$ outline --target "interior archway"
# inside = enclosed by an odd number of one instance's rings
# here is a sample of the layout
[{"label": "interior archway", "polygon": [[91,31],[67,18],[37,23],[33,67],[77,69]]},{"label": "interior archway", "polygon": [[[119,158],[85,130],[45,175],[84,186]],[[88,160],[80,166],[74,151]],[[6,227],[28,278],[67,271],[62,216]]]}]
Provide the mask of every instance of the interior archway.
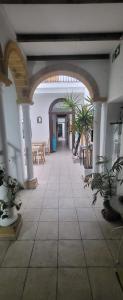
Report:
[{"label": "interior archway", "polygon": [[58,75],[64,75],[76,78],[77,79],[83,83],[87,88],[89,91],[91,98],[95,100],[93,101],[99,101],[101,97],[100,98],[100,94],[98,86],[95,80],[92,76],[92,75],[82,68],[79,67],[72,64],[65,63],[61,64],[57,63],[59,64],[52,65],[45,68],[41,70],[31,77],[30,82],[30,90],[29,95],[31,100],[33,97],[34,92],[37,86],[43,81],[49,77],[55,76]]}]

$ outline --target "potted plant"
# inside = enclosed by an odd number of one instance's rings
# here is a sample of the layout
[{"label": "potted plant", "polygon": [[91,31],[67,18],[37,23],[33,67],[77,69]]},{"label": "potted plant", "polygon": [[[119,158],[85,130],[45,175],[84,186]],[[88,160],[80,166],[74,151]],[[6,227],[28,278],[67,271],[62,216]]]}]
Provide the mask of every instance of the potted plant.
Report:
[{"label": "potted plant", "polygon": [[104,157],[100,156],[97,162],[98,165],[102,165],[103,167],[103,171],[99,173],[94,173],[87,176],[86,181],[85,187],[90,185],[92,190],[96,190],[93,195],[93,200],[92,204],[95,204],[99,195],[101,195],[102,196],[104,200],[103,205],[104,205],[104,209],[102,209],[102,214],[105,219],[109,221],[114,221],[120,219],[120,214],[115,211],[111,206],[111,201],[112,197],[116,195],[117,189],[117,185],[118,181],[121,185],[123,183],[123,179],[120,179],[119,176],[123,166],[123,157],[119,157],[113,164],[111,168],[108,168],[109,161]]},{"label": "potted plant", "polygon": [[21,206],[21,202],[19,198],[17,201],[16,196],[17,194],[20,189],[22,189],[22,187],[17,180],[7,175],[4,169],[4,168],[1,167],[0,170],[0,226],[4,226],[5,227],[10,225],[14,223],[17,219],[19,214],[15,213],[14,207],[15,208],[18,210],[19,210]]},{"label": "potted plant", "polygon": [[82,134],[84,137],[85,143],[84,147],[86,151],[86,156],[85,169],[90,169],[90,162],[89,158],[90,148],[90,142],[89,142],[93,126],[93,116],[94,108],[92,99],[88,97],[89,98],[83,99],[85,100],[85,104],[82,104],[82,100],[72,95],[73,96],[70,96],[66,97],[65,102],[66,105],[74,112],[75,116],[72,126],[72,130],[75,132],[77,132],[78,136],[75,146],[75,147],[73,150],[73,155],[76,156],[78,151],[79,143],[80,145],[80,141]]}]

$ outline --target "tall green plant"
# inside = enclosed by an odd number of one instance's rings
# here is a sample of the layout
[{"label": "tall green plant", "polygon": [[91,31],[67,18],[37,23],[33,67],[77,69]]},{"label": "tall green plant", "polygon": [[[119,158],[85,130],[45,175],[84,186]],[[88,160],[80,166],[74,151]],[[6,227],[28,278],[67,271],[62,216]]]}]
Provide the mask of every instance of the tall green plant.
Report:
[{"label": "tall green plant", "polygon": [[94,111],[93,103],[92,99],[88,97],[88,98],[85,99],[86,103],[87,104],[82,105],[81,103],[81,99],[74,96],[75,95],[71,95],[67,97],[66,96],[65,103],[75,114],[75,118],[72,125],[73,129],[73,131],[78,133],[78,137],[77,142],[75,148],[74,155],[78,154],[77,153],[78,148],[80,141],[82,133],[83,134],[85,138],[87,151],[87,167],[89,163],[88,155],[89,145],[89,138],[91,130],[93,126],[93,109]]},{"label": "tall green plant", "polygon": [[97,164],[99,165],[103,165],[104,167],[104,171],[100,173],[94,173],[89,176],[88,174],[88,179],[86,184],[85,187],[87,186],[91,186],[91,189],[96,191],[93,195],[93,203],[94,205],[97,200],[97,196],[100,194],[104,199],[111,198],[116,192],[116,183],[119,182],[120,184],[120,186],[123,182],[123,178],[119,178],[119,175],[123,167],[123,157],[119,157],[114,163],[111,168],[108,168],[109,160],[108,161],[106,157],[100,156],[98,158]]}]

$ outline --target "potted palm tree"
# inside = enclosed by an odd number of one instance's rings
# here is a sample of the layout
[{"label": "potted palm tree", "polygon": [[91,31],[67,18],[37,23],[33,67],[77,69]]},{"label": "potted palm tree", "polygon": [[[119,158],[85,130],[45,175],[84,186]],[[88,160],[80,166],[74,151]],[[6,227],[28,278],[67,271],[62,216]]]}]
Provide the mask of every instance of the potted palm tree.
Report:
[{"label": "potted palm tree", "polygon": [[16,196],[17,194],[20,189],[22,189],[22,187],[17,180],[7,175],[4,169],[4,168],[1,167],[0,170],[0,226],[6,227],[13,224],[18,218],[17,212],[16,214],[14,208],[14,207],[18,210],[19,210],[21,206],[21,202],[19,198],[17,201]]},{"label": "potted palm tree", "polygon": [[123,167],[123,157],[119,157],[113,164],[110,169],[108,166],[109,164],[109,160],[102,156],[101,155],[98,159],[97,164],[99,165],[103,165],[103,171],[99,173],[94,173],[87,176],[85,187],[90,186],[91,186],[92,191],[96,190],[93,195],[93,200],[92,204],[95,204],[98,198],[98,195],[101,195],[103,197],[104,201],[103,200],[104,209],[102,209],[102,214],[105,219],[109,221],[115,221],[119,219],[120,219],[120,214],[118,213],[112,208],[111,203],[112,198],[116,195],[117,191],[117,183],[120,183],[120,186],[123,182],[123,178],[119,178],[119,174],[120,174]]},{"label": "potted palm tree", "polygon": [[92,98],[91,100],[88,96],[88,98],[84,99],[86,104],[82,104],[82,101],[73,95],[66,97],[65,102],[66,105],[74,112],[75,116],[75,118],[72,125],[72,130],[75,132],[77,132],[78,136],[75,146],[73,150],[73,155],[76,156],[78,151],[78,149],[80,142],[81,136],[83,135],[85,140],[86,156],[86,164],[85,168],[87,169],[90,167],[89,160],[90,142],[89,142],[92,129],[93,125],[93,112],[94,110]]}]

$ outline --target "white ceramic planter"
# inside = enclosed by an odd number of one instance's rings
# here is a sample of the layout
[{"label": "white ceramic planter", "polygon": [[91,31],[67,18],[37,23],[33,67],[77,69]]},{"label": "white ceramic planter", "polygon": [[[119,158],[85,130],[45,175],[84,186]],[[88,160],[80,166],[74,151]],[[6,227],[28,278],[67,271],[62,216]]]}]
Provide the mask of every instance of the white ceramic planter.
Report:
[{"label": "white ceramic planter", "polygon": [[[15,207],[10,207],[8,206],[5,210],[4,208],[3,214],[0,218],[0,226],[5,227],[12,225],[17,219],[18,218],[18,214],[17,214],[15,209],[13,208]],[[3,187],[1,187],[1,195],[5,196],[3,197],[2,197],[6,203],[9,203],[9,199],[7,197],[7,190],[4,186],[4,190]],[[3,218],[3,215],[7,215],[7,217],[5,218]]]}]

